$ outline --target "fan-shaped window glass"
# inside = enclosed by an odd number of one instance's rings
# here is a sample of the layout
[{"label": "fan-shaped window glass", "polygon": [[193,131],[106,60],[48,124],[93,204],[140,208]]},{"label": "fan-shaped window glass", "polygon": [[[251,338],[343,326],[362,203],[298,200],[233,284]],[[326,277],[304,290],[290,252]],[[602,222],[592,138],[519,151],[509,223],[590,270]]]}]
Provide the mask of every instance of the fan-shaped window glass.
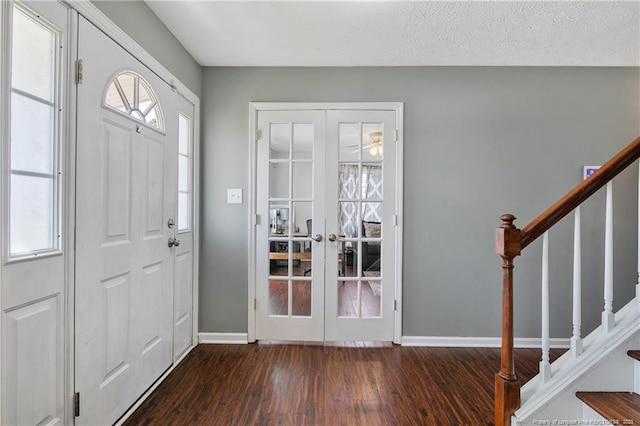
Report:
[{"label": "fan-shaped window glass", "polygon": [[135,73],[130,71],[125,71],[116,76],[110,83],[105,93],[104,106],[148,125],[159,130],[164,131],[164,121],[160,105],[153,91],[150,86],[142,77]]}]

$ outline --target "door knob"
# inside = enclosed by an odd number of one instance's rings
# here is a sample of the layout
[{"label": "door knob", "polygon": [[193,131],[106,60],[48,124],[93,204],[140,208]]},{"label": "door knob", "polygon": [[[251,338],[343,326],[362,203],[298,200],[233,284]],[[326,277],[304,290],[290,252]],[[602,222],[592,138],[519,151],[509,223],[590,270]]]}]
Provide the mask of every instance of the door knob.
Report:
[{"label": "door knob", "polygon": [[318,242],[322,241],[322,236],[321,234],[317,234],[313,237],[311,237],[314,241]]},{"label": "door knob", "polygon": [[168,247],[170,248],[174,246],[177,247],[180,245],[180,241],[179,239],[175,239],[171,237],[168,240]]},{"label": "door knob", "polygon": [[337,240],[337,238],[336,234],[331,233],[333,234],[329,234],[328,239],[329,241],[333,242]]}]

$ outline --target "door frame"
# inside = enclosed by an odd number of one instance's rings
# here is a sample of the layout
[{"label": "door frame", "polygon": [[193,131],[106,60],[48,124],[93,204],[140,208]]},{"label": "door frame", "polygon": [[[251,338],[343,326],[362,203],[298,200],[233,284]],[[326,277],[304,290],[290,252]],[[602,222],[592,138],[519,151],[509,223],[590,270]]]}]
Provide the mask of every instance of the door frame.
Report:
[{"label": "door frame", "polygon": [[396,128],[398,132],[396,144],[396,197],[394,203],[397,219],[396,235],[394,243],[395,257],[395,287],[394,292],[397,303],[394,313],[394,322],[393,343],[400,344],[402,335],[402,294],[403,283],[402,279],[403,237],[403,127],[404,120],[403,111],[404,106],[403,102],[250,102],[249,107],[249,136],[248,140],[249,148],[249,172],[248,195],[249,213],[247,225],[250,230],[248,245],[248,322],[247,339],[250,343],[256,341],[256,287],[257,283],[255,266],[257,245],[255,229],[258,220],[256,195],[257,163],[257,141],[260,135],[257,134],[258,113],[262,111],[307,110],[327,110],[394,111],[396,116]]}]

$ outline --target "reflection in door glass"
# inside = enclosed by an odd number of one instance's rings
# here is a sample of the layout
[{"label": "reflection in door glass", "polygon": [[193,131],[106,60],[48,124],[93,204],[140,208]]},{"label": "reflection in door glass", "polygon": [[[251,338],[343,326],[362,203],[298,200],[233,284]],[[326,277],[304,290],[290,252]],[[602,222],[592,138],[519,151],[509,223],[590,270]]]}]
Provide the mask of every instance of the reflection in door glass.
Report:
[{"label": "reflection in door glass", "polygon": [[307,280],[308,281],[292,281],[292,316],[311,316],[311,312],[312,282]]},{"label": "reflection in door glass", "polygon": [[362,198],[368,200],[382,200],[383,192],[382,166],[379,162],[378,164],[363,164],[362,167],[361,182],[362,180],[361,189]]},{"label": "reflection in door glass", "polygon": [[312,195],[312,163],[308,160],[303,162],[292,162],[293,173],[292,176],[293,198],[296,199],[311,199]]},{"label": "reflection in door glass", "polygon": [[359,297],[360,281],[339,281],[337,286],[338,296],[337,300],[338,302],[338,317],[348,317],[357,318],[359,310]]},{"label": "reflection in door glass", "polygon": [[374,272],[366,271],[362,273],[367,277],[371,277],[372,279],[364,281],[363,282],[361,294],[361,317],[363,318],[380,317],[381,309],[381,299],[382,281],[381,281],[375,277],[379,277],[380,271]]},{"label": "reflection in door glass", "polygon": [[363,129],[362,140],[362,159],[366,161],[382,161],[385,142],[383,139],[383,129],[381,123],[364,123],[362,129]]},{"label": "reflection in door glass", "polygon": [[339,161],[358,161],[360,158],[360,152],[362,151],[360,134],[361,134],[361,123],[339,123]]},{"label": "reflection in door glass", "polygon": [[291,136],[291,125],[288,123],[283,124],[275,123],[271,124],[270,133],[270,159],[289,159]]},{"label": "reflection in door glass", "polygon": [[289,162],[280,162],[272,161],[269,165],[269,176],[270,198],[284,199],[289,198]]},{"label": "reflection in door glass", "polygon": [[288,315],[288,282],[285,278],[284,280],[269,280],[269,315]]},{"label": "reflection in door glass", "polygon": [[314,125],[307,123],[295,123],[293,126],[293,159],[312,159],[312,153],[314,137]]},{"label": "reflection in door glass", "polygon": [[270,271],[270,276],[283,276],[285,277],[289,276],[289,243],[286,241],[274,241],[269,241],[270,249],[269,253]]}]

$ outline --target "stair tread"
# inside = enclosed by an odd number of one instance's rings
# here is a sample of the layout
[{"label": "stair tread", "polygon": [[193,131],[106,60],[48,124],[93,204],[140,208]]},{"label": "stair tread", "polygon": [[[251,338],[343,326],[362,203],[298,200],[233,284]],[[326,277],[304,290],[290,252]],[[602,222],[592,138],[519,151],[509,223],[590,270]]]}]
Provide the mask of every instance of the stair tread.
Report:
[{"label": "stair tread", "polygon": [[627,353],[627,355],[637,360],[640,360],[640,350],[629,350]]},{"label": "stair tread", "polygon": [[576,396],[598,413],[608,420],[614,419],[622,422],[626,420],[632,420],[635,422],[640,422],[640,395],[632,392],[576,392]]}]

